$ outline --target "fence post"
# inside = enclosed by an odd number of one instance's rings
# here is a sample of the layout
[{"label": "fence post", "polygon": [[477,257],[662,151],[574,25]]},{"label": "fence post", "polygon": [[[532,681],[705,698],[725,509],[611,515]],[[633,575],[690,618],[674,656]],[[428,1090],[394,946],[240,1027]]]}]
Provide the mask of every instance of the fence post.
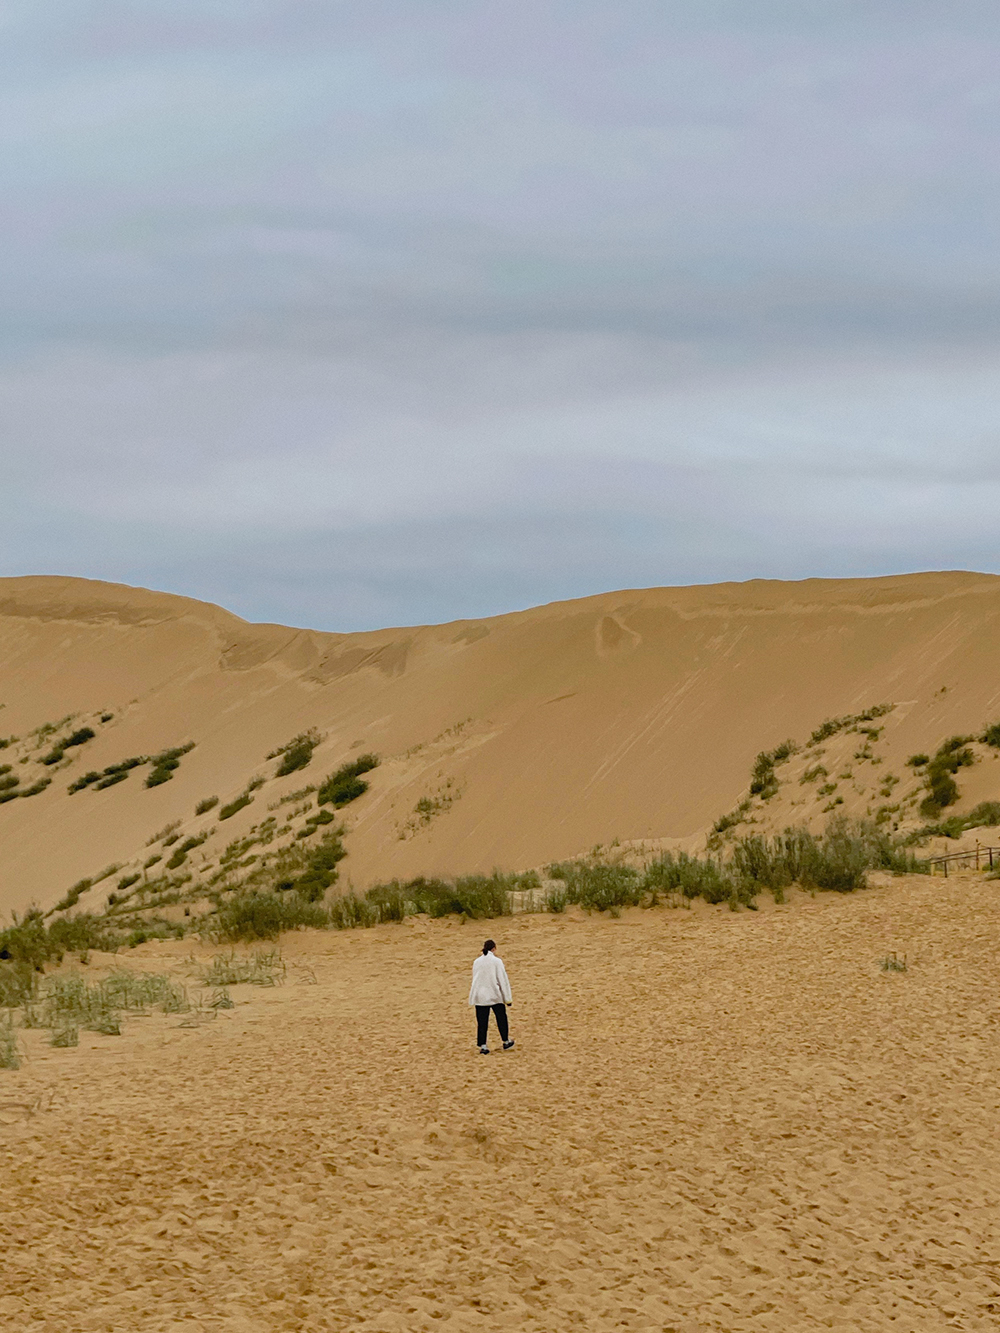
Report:
[{"label": "fence post", "polygon": [[944,877],[947,878],[948,876],[948,863],[946,858],[942,862],[944,870]]},{"label": "fence post", "polygon": [[980,867],[980,846],[979,841],[977,838],[976,847],[976,870],[978,871]]}]

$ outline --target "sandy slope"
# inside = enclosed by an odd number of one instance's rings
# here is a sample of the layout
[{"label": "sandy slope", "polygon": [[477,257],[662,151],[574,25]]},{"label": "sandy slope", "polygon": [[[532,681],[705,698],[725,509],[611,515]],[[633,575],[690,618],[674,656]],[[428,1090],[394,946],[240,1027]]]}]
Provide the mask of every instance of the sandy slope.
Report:
[{"label": "sandy slope", "polygon": [[[1,1248],[0,1325],[11,1333],[265,1333],[368,1329],[382,1333],[434,1330],[675,1330],[679,1333],[995,1329],[1000,1318],[1000,1169],[994,1143],[1000,1107],[995,945],[1000,915],[998,884],[968,877],[893,881],[854,897],[805,897],[753,914],[706,908],[627,913],[623,918],[526,917],[492,924],[515,985],[515,1052],[477,1057],[464,998],[481,927],[444,922],[285,938],[290,980],[282,989],[242,994],[237,1009],[198,1031],[180,1029],[177,1018],[131,1020],[122,1038],[85,1037],[79,1051],[49,1051],[38,1042],[22,1071],[0,1075]],[[143,947],[129,965],[184,970],[186,943]],[[906,974],[883,975],[877,962],[889,949],[909,954]]]},{"label": "sandy slope", "polygon": [[[612,839],[691,838],[740,798],[754,754],[791,736],[803,739],[823,718],[889,700],[896,702],[880,759],[898,774],[907,753],[1000,717],[1000,682],[996,670],[1000,614],[1000,578],[966,572],[867,580],[769,582],[613,593],[476,622],[338,636],[246,623],[216,607],[164,594],[72,579],[0,579],[0,733],[20,735],[74,713],[76,726],[107,710],[115,715],[90,744],[70,753],[42,795],[0,806],[0,910],[53,904],[73,882],[111,863],[141,863],[147,839],[173,819],[192,820],[194,803],[204,796],[232,797],[253,773],[271,776],[266,753],[309,726],[326,736],[310,770],[264,788],[250,807],[219,830],[220,845],[258,823],[268,804],[363,749],[383,756],[369,793],[347,811],[349,854],[343,872],[360,886],[389,876],[535,865]],[[189,741],[197,742],[172,781],[149,791],[138,775],[104,792],[65,793],[79,772]],[[968,777],[970,800],[1000,796],[1000,779],[981,766]],[[44,744],[22,741],[14,761],[18,773],[37,777]],[[413,812],[422,797],[438,810],[425,824]],[[846,788],[849,808],[864,809],[871,796]]]}]

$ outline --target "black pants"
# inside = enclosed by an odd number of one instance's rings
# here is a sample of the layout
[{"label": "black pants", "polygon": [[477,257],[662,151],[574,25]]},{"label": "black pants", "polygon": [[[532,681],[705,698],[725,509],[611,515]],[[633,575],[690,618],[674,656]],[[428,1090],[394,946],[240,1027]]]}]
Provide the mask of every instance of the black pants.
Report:
[{"label": "black pants", "polygon": [[486,1005],[476,1005],[477,1029],[477,1045],[481,1047],[487,1044],[488,1025],[491,1007],[495,1018],[498,1031],[502,1041],[507,1042],[509,1030],[505,1004],[499,1003],[492,1006]]}]

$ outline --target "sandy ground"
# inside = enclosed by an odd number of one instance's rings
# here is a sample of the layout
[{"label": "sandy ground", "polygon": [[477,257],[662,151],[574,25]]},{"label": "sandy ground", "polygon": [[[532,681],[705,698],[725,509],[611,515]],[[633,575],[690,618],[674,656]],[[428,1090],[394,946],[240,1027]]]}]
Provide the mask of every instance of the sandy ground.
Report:
[{"label": "sandy ground", "polygon": [[[122,1038],[86,1037],[77,1051],[37,1047],[20,1072],[0,1074],[2,1180],[0,1325],[6,1332],[269,1333],[273,1330],[678,1330],[995,1330],[1000,1322],[1000,1075],[996,954],[1000,885],[970,876],[888,882],[856,897],[798,895],[785,906],[735,914],[719,909],[636,911],[612,918],[526,917],[491,924],[513,979],[515,1051],[478,1057],[465,999],[469,966],[483,936],[483,924],[417,923],[362,932],[287,936],[288,982],[277,990],[236,991],[237,1009],[194,1031],[175,1017],[131,1020]],[[180,969],[187,944],[138,950],[130,964]],[[890,950],[908,954],[906,974],[882,974],[878,960]]]}]

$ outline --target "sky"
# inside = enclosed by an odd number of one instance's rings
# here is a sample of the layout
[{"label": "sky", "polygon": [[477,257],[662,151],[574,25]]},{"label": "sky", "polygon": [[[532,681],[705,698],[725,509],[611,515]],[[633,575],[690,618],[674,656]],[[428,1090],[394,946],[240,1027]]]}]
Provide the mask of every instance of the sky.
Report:
[{"label": "sky", "polygon": [[153,587],[216,602],[245,617],[340,631],[476,617],[614,589],[763,578],[843,577],[959,567],[999,572],[1000,454],[1000,10],[993,0],[379,0],[0,0],[0,573],[67,574]]}]

